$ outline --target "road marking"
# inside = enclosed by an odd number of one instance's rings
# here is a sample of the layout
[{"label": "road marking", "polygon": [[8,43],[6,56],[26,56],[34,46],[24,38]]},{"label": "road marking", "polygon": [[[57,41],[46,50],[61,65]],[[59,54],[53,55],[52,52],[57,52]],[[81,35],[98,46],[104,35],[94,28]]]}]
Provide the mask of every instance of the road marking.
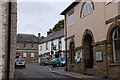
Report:
[{"label": "road marking", "polygon": [[51,68],[50,67],[50,72],[53,72]]}]

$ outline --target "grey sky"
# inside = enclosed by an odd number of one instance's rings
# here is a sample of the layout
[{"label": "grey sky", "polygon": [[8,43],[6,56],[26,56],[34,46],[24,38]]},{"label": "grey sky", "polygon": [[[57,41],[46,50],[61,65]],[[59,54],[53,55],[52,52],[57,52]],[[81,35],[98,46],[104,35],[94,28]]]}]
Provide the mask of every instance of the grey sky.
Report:
[{"label": "grey sky", "polygon": [[41,33],[41,35],[46,36],[46,32],[51,28],[60,20],[64,18],[64,17],[59,14],[68,6],[72,3],[72,1],[70,2],[20,2],[16,5],[18,5],[18,33],[33,34],[35,34],[37,37],[37,33]]}]

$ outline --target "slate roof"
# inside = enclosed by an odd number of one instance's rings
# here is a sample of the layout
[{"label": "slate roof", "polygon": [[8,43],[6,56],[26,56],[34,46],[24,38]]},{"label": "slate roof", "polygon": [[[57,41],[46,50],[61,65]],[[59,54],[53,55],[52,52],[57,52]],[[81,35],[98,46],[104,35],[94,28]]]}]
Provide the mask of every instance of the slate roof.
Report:
[{"label": "slate roof", "polygon": [[18,34],[17,37],[17,42],[22,42],[35,43],[39,43],[43,40],[42,39],[41,37],[36,37],[35,35],[31,34]]},{"label": "slate roof", "polygon": [[61,29],[61,30],[54,32],[50,34],[41,41],[41,43],[42,43],[56,39],[62,37],[64,37],[64,29]]}]

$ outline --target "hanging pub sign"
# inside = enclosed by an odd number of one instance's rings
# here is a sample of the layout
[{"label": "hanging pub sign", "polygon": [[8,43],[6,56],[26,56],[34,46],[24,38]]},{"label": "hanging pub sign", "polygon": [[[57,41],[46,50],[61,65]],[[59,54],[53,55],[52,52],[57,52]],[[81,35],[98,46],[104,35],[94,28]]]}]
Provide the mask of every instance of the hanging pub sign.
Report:
[{"label": "hanging pub sign", "polygon": [[102,55],[102,51],[98,51],[97,53],[96,51],[96,61],[102,61],[103,60]]},{"label": "hanging pub sign", "polygon": [[82,61],[82,49],[81,51],[77,51],[76,54],[76,61],[78,62]]}]

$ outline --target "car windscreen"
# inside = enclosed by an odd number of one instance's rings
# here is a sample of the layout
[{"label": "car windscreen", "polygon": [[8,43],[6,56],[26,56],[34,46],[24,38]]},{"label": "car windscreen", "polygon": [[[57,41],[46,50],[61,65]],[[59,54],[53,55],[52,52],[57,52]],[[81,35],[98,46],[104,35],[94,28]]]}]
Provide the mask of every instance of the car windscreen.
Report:
[{"label": "car windscreen", "polygon": [[24,62],[24,60],[23,59],[20,59],[16,60],[16,62]]}]

